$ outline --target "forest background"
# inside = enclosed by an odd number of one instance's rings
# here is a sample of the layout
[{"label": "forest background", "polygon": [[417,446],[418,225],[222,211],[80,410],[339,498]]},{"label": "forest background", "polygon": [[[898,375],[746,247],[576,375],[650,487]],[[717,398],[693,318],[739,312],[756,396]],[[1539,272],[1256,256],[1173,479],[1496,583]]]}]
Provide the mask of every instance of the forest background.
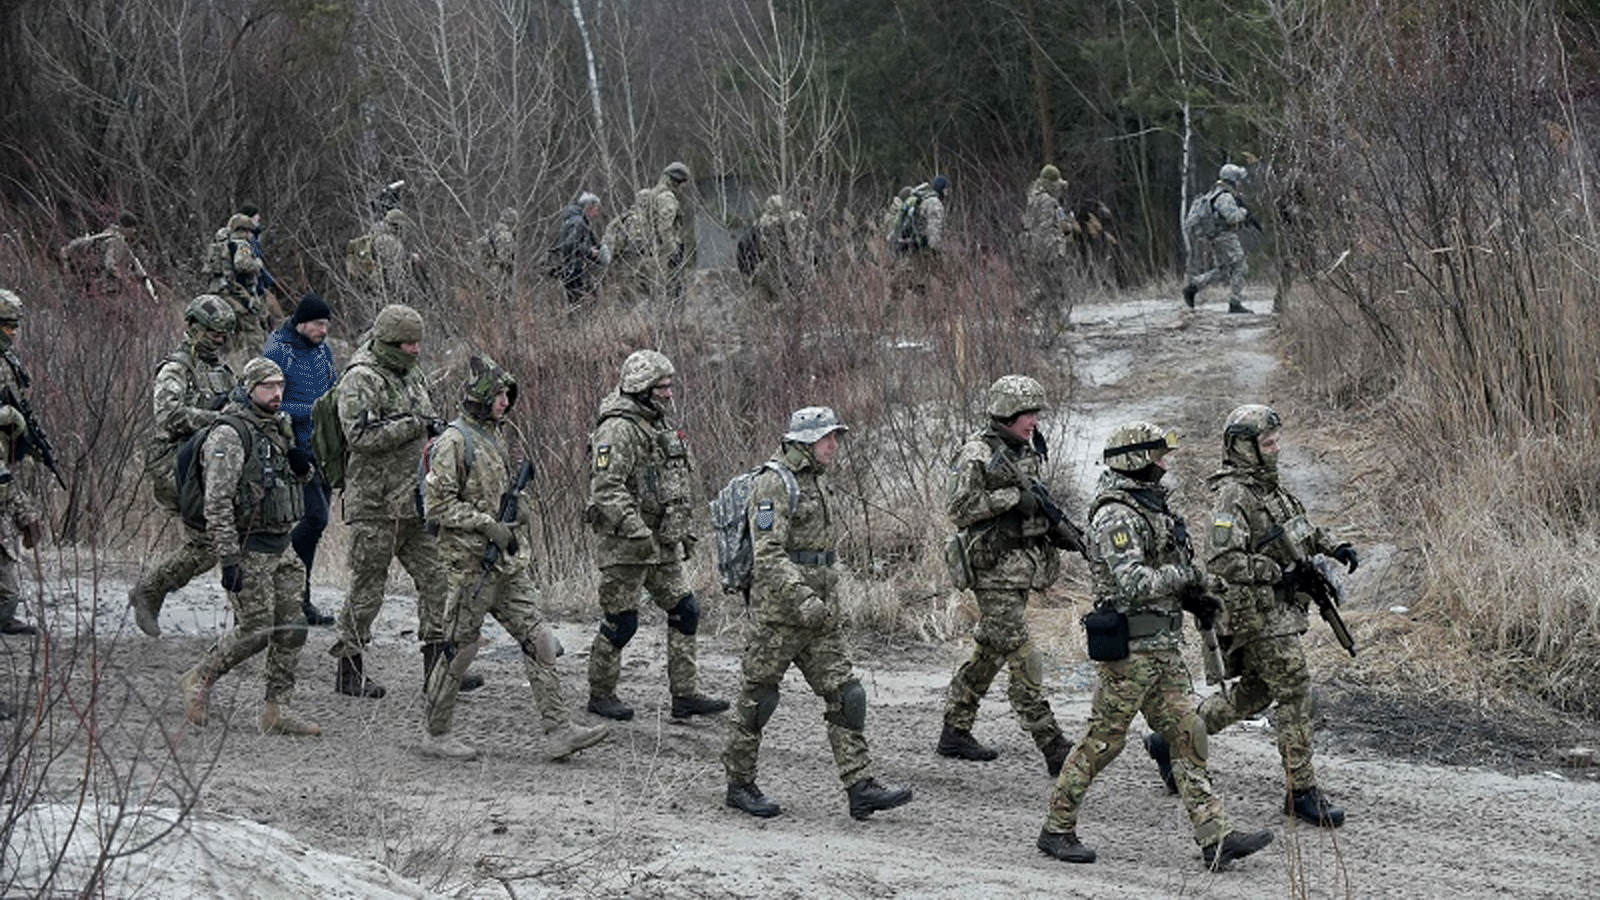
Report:
[{"label": "forest background", "polygon": [[[29,303],[21,353],[37,375],[34,396],[61,454],[66,492],[43,491],[74,571],[98,567],[102,549],[148,540],[161,523],[139,482],[151,366],[178,333],[182,304],[205,286],[199,263],[210,235],[245,201],[262,207],[268,264],[292,292],[317,291],[336,306],[340,336],[354,339],[378,308],[343,282],[344,243],[369,226],[376,190],[403,178],[433,289],[423,304],[440,403],[450,408],[460,347],[483,348],[518,373],[525,390],[516,415],[542,480],[540,577],[550,584],[591,568],[582,523],[586,434],[596,400],[632,348],[658,346],[683,365],[682,417],[695,429],[707,489],[764,455],[788,409],[820,401],[840,407],[870,445],[839,473],[853,503],[849,560],[876,583],[861,623],[890,630],[923,628],[944,590],[937,562],[943,467],[954,442],[979,417],[982,388],[1005,371],[1037,372],[1056,396],[1070,396],[1073,381],[1028,329],[1015,241],[1025,184],[1049,161],[1069,179],[1068,200],[1106,206],[1117,242],[1111,263],[1084,265],[1075,294],[1104,297],[1133,286],[1176,286],[1186,262],[1180,210],[1230,160],[1252,169],[1245,193],[1267,227],[1251,247],[1254,272],[1276,282],[1279,348],[1295,369],[1308,407],[1348,423],[1365,463],[1360,525],[1398,538],[1409,564],[1411,602],[1474,662],[1481,684],[1591,718],[1600,710],[1600,497],[1589,457],[1600,421],[1596,157],[1587,140],[1600,116],[1600,4],[1575,0],[1208,0],[1089,2],[649,0],[210,0],[9,0],[0,18],[0,280]],[[586,189],[617,213],[674,158],[694,169],[702,233],[700,266],[687,305],[568,315],[543,268],[556,211]],[[772,191],[800,200],[823,235],[817,289],[795,295],[787,308],[734,316],[727,241]],[[905,303],[881,258],[880,216],[894,190],[940,172],[953,179],[946,279],[918,303]],[[144,222],[136,248],[160,293],[85,294],[52,256],[70,237],[103,227],[125,209]],[[522,214],[515,281],[504,295],[486,291],[474,243],[503,207]]]}]

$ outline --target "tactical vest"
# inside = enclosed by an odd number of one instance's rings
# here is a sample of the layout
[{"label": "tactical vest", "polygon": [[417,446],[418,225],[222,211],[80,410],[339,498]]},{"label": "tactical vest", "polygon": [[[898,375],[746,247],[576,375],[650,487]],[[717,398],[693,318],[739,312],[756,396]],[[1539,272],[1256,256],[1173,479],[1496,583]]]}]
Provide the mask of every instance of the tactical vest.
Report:
[{"label": "tactical vest", "polygon": [[690,534],[692,523],[691,501],[693,464],[684,432],[678,429],[662,428],[636,414],[618,411],[610,413],[600,419],[623,418],[647,436],[649,455],[636,466],[628,481],[629,492],[638,500],[641,517],[662,543],[678,542]]},{"label": "tactical vest", "polygon": [[241,537],[253,533],[286,534],[303,516],[303,490],[289,468],[285,446],[280,446],[282,425],[278,419],[262,420],[231,414],[222,416],[218,422],[228,422],[238,431],[245,450],[245,459],[233,498],[235,522]]},{"label": "tactical vest", "polygon": [[[1117,503],[1131,509],[1143,519],[1152,533],[1151,544],[1143,548],[1145,564],[1153,568],[1169,565],[1190,565],[1193,559],[1187,527],[1183,518],[1164,504],[1122,488],[1113,488],[1102,491],[1094,500],[1089,513],[1091,520],[1106,504]],[[1164,644],[1177,646],[1182,626],[1181,610],[1176,596],[1154,600],[1123,598],[1129,620],[1130,638],[1135,649],[1147,649]],[[1121,597],[1121,587],[1112,574],[1109,564],[1096,557],[1091,566],[1098,598]]]}]

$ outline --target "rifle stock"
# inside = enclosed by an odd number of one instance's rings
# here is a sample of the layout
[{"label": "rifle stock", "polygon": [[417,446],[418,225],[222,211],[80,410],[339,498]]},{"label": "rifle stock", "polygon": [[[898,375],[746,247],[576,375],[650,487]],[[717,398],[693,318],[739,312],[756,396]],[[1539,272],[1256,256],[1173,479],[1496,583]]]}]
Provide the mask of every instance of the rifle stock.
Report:
[{"label": "rifle stock", "polygon": [[1354,639],[1338,610],[1341,599],[1339,588],[1319,565],[1308,562],[1296,566],[1295,589],[1308,595],[1318,607],[1319,615],[1330,627],[1339,643],[1353,658],[1356,654]]}]

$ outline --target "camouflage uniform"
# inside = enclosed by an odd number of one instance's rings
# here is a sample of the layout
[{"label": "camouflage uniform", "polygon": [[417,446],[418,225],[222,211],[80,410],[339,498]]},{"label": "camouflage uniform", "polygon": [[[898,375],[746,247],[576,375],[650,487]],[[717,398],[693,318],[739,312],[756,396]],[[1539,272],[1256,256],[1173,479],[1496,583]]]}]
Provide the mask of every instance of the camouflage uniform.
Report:
[{"label": "camouflage uniform", "polygon": [[487,232],[479,241],[479,251],[485,270],[489,273],[496,288],[503,290],[509,288],[515,268],[517,210],[510,208],[502,209],[497,221],[491,225]]},{"label": "camouflage uniform", "polygon": [[264,272],[264,264],[253,245],[253,223],[249,216],[236,212],[214,236],[209,269],[212,276],[208,291],[227,300],[233,309],[236,320],[235,335],[228,348],[228,355],[240,361],[259,355],[270,327],[263,297],[257,288],[257,282]]},{"label": "camouflage uniform", "polygon": [[688,167],[679,161],[666,167],[656,185],[638,192],[633,207],[617,220],[617,236],[608,229],[606,243],[621,249],[619,257],[626,256],[635,267],[635,284],[641,296],[657,301],[674,302],[682,299],[688,271],[694,266],[695,253],[694,216],[685,196],[683,187],[691,177]]},{"label": "camouflage uniform", "polygon": [[358,666],[362,647],[372,640],[371,626],[382,605],[391,559],[398,558],[417,586],[418,638],[425,642],[442,641],[445,588],[436,539],[425,531],[416,496],[416,472],[420,453],[429,433],[441,427],[417,363],[417,357],[400,349],[398,344],[422,340],[422,318],[407,306],[390,306],[381,311],[371,339],[359,348],[335,386],[339,414],[349,447],[343,499],[344,520],[350,527],[350,589],[337,623],[339,638],[329,653]]},{"label": "camouflage uniform", "polygon": [[1048,853],[1073,862],[1093,862],[1092,850],[1083,859],[1075,830],[1082,802],[1094,778],[1123,750],[1130,721],[1139,713],[1177,749],[1173,772],[1198,845],[1205,849],[1206,862],[1220,867],[1271,842],[1271,832],[1236,835],[1208,776],[1206,733],[1190,699],[1191,682],[1181,654],[1183,617],[1180,594],[1204,587],[1204,575],[1194,566],[1185,521],[1169,508],[1158,460],[1172,446],[1155,425],[1137,423],[1114,430],[1104,455],[1109,468],[1101,477],[1089,519],[1089,550],[1098,609],[1110,608],[1126,616],[1129,653],[1122,660],[1097,663],[1098,679],[1086,732],[1067,758],[1057,780],[1039,846]]},{"label": "camouflage uniform", "polygon": [[[265,699],[272,714],[263,713],[263,731],[278,725],[277,706],[289,703],[295,687],[297,661],[307,633],[299,596],[305,572],[297,557],[287,553],[290,531],[303,513],[303,485],[311,470],[308,463],[301,474],[292,473],[288,456],[295,443],[288,416],[261,408],[248,397],[251,389],[272,377],[283,378],[276,364],[258,357],[247,364],[242,377],[247,398],[229,403],[201,445],[199,459],[204,480],[204,506],[208,537],[227,578],[229,569],[236,566],[243,585],[228,592],[236,624],[209,649],[205,659],[184,677],[185,690],[189,694],[191,722],[205,724],[205,699],[211,685],[221,676],[265,648]],[[316,733],[292,728],[289,733]]]},{"label": "camouflage uniform", "polygon": [[[1217,628],[1231,658],[1229,669],[1242,675],[1231,688],[1208,697],[1197,710],[1211,734],[1273,706],[1271,717],[1290,793],[1314,788],[1309,672],[1299,636],[1308,629],[1308,599],[1284,583],[1284,570],[1320,554],[1346,560],[1353,568],[1355,555],[1349,545],[1337,542],[1307,520],[1302,503],[1279,483],[1275,454],[1260,453],[1256,443],[1257,434],[1277,431],[1278,415],[1263,406],[1242,406],[1231,416],[1223,466],[1206,481],[1214,493],[1207,570],[1226,581],[1225,612]],[[1234,436],[1235,422],[1254,412],[1273,427]]]},{"label": "camouflage uniform", "polygon": [[[42,519],[35,501],[14,478],[9,466],[18,462],[21,454],[19,444],[25,437],[27,431],[21,409],[9,403],[0,403],[0,440],[6,451],[0,462],[0,628],[9,633],[30,633],[32,629],[16,618],[22,597],[17,553],[12,539],[20,534],[26,547],[35,544],[41,535]],[[26,401],[30,378],[14,348],[12,338],[0,330],[0,397],[10,396]],[[0,327],[16,327],[20,325],[22,304],[16,293],[0,288]]]},{"label": "camouflage uniform", "polygon": [[[191,436],[214,422],[238,383],[233,370],[219,358],[218,349],[209,334],[233,331],[234,316],[225,301],[216,295],[201,295],[192,301],[185,317],[190,323],[183,343],[163,358],[153,381],[154,430],[146,450],[146,475],[157,503],[170,512],[178,512],[174,467],[179,446]],[[215,565],[216,556],[207,534],[180,523],[184,533],[184,544],[157,559],[139,578],[129,594],[141,629],[153,637],[160,633],[156,622],[166,597]]]},{"label": "camouflage uniform", "polygon": [[[950,727],[970,733],[980,704],[1002,666],[1009,670],[1008,699],[1021,725],[1041,751],[1064,739],[1042,686],[1042,663],[1024,620],[1029,593],[1046,589],[1060,576],[1059,552],[1045,538],[1051,525],[1037,505],[1018,507],[1027,492],[1017,481],[1037,481],[1042,459],[1032,446],[1010,434],[998,423],[969,437],[952,463],[946,509],[952,523],[966,535],[974,592],[980,612],[971,658],[956,671],[949,686],[943,722]],[[997,457],[1006,460],[1006,467],[996,467]]]},{"label": "camouflage uniform", "polygon": [[136,283],[145,281],[147,273],[132,250],[131,243],[137,234],[137,219],[125,212],[118,222],[99,232],[74,238],[58,250],[61,259],[75,275],[80,287],[85,293],[94,292],[108,296],[143,291]]},{"label": "camouflage uniform", "polygon": [[[574,736],[570,708],[562,696],[555,660],[560,648],[535,601],[536,590],[527,570],[531,562],[531,535],[525,514],[509,525],[514,546],[508,550],[498,548],[493,566],[485,573],[483,563],[491,538],[485,531],[498,522],[500,500],[512,484],[513,475],[507,442],[490,408],[501,389],[514,401],[516,384],[489,359],[475,356],[462,416],[445,429],[432,446],[423,490],[428,520],[439,527],[439,557],[447,578],[443,641],[436,645],[426,684],[425,728],[431,739],[449,735],[462,674],[477,647],[484,618],[491,613],[523,650],[523,663],[546,734],[552,736],[550,755],[559,758],[572,752],[561,733],[592,744],[605,736],[605,729],[584,729]],[[458,743],[434,755],[469,758],[476,752]],[[519,498],[519,513],[527,510],[528,497]],[[441,748],[444,742],[433,741],[427,746]]]},{"label": "camouflage uniform", "polygon": [[1242,167],[1223,166],[1223,178],[1195,202],[1209,205],[1210,213],[1195,230],[1194,235],[1201,249],[1209,248],[1211,268],[1191,278],[1185,286],[1185,299],[1191,307],[1199,291],[1212,284],[1225,281],[1230,288],[1229,312],[1247,312],[1241,301],[1248,266],[1239,235],[1249,217],[1249,211],[1237,196],[1237,181],[1245,177]]},{"label": "camouflage uniform", "polygon": [[[693,531],[692,482],[695,466],[684,432],[667,423],[665,409],[650,397],[656,385],[674,372],[671,362],[655,351],[637,351],[624,363],[622,383],[600,405],[597,425],[589,441],[592,454],[589,499],[585,515],[598,538],[596,556],[600,571],[599,600],[604,618],[592,647],[589,665],[590,709],[614,700],[621,672],[621,652],[637,630],[640,587],[667,615],[667,669],[670,692],[675,699],[698,697],[696,636],[699,615],[698,600],[686,583],[682,563],[697,539]],[[631,717],[631,710],[616,717]]]},{"label": "camouflage uniform", "polygon": [[1023,222],[1022,247],[1024,260],[1031,282],[1028,303],[1042,319],[1040,324],[1054,332],[1064,328],[1071,309],[1071,298],[1067,291],[1068,269],[1068,223],[1075,223],[1062,207],[1060,200],[1065,186],[1056,167],[1048,164],[1028,189]]},{"label": "camouflage uniform", "polygon": [[752,277],[759,301],[771,305],[793,298],[814,282],[816,239],[806,215],[800,210],[789,207],[781,195],[774,195],[768,198],[755,226],[759,255]]},{"label": "camouflage uniform", "polygon": [[[949,180],[939,175],[933,182],[918,184],[908,196],[893,202],[889,216],[892,220],[890,244],[895,254],[892,277],[896,285],[915,294],[925,294],[931,283],[939,277],[946,213],[943,197]],[[910,214],[914,220],[914,235],[908,238],[900,233],[900,219],[907,204],[914,204],[915,208]]]}]

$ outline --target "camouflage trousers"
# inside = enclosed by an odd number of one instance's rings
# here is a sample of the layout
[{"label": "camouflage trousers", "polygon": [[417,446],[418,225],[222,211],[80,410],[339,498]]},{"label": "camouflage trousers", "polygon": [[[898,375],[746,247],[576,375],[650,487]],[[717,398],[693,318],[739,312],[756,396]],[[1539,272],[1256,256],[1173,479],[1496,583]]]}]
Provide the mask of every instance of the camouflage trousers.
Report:
[{"label": "camouflage trousers", "polygon": [[1214,734],[1231,724],[1256,715],[1271,706],[1270,718],[1276,733],[1278,748],[1291,791],[1313,787],[1317,783],[1312,761],[1312,727],[1310,705],[1310,675],[1300,640],[1297,634],[1255,640],[1232,652],[1242,677],[1229,688],[1205,699],[1197,710],[1209,734]]},{"label": "camouflage trousers", "polygon": [[371,639],[371,626],[382,606],[391,560],[397,557],[413,581],[417,592],[418,638],[425,642],[436,642],[444,639],[443,617],[445,582],[435,537],[427,533],[420,518],[361,520],[351,523],[349,562],[351,577],[347,599],[338,617],[339,641],[331,652],[335,655],[357,655]]},{"label": "camouflage trousers", "polygon": [[183,526],[183,544],[158,558],[152,566],[141,574],[132,589],[132,594],[158,616],[167,596],[180,589],[217,564],[217,559],[213,545],[204,532]]},{"label": "camouflage trousers", "polygon": [[22,598],[18,568],[18,560],[6,543],[0,541],[0,624],[14,620]]},{"label": "camouflage trousers", "polygon": [[1024,590],[979,589],[975,591],[980,613],[972,657],[957,669],[948,688],[944,723],[969,732],[974,725],[979,705],[1003,665],[1009,673],[1008,698],[1022,728],[1031,735],[1040,750],[1062,735],[1042,685],[1042,662],[1031,640],[1024,616],[1028,592]]},{"label": "camouflage trousers", "polygon": [[836,624],[817,629],[795,626],[752,623],[742,659],[742,687],[729,728],[729,740],[722,757],[729,784],[749,784],[756,780],[762,727],[777,705],[779,685],[791,664],[797,667],[814,693],[827,703],[824,717],[828,738],[841,781],[846,787],[871,774],[867,743],[863,730],[845,726],[840,689],[855,680],[843,637]]},{"label": "camouflage trousers", "polygon": [[201,676],[209,683],[264,649],[268,652],[265,667],[265,701],[287,704],[292,697],[299,655],[306,638],[306,623],[301,604],[301,590],[304,574],[298,559],[289,553],[267,554],[246,551],[242,558],[243,591],[227,594],[235,617],[235,626],[213,645],[199,668]]},{"label": "camouflage trousers", "polygon": [[[630,612],[637,614],[641,589],[647,592],[653,603],[665,612],[671,610],[685,597],[691,594],[680,562],[674,561],[655,565],[613,565],[602,567],[598,595],[602,612],[610,617]],[[667,631],[667,672],[671,696],[689,696],[699,693],[696,654],[696,637],[669,627]],[[592,696],[610,696],[615,694],[621,673],[621,647],[616,646],[603,632],[596,636],[591,649],[588,672],[590,691]]]},{"label": "camouflage trousers", "polygon": [[[486,615],[492,615],[522,647],[524,668],[546,734],[568,727],[571,721],[570,707],[562,696],[558,674],[553,661],[540,661],[538,648],[542,642],[553,648],[554,640],[535,601],[536,591],[525,568],[509,573],[496,569],[480,579],[482,552],[477,543],[456,547],[441,542],[440,560],[446,572],[446,599],[443,617],[444,639],[458,650],[477,644]],[[460,681],[459,668],[442,660],[433,666],[426,685],[425,722],[429,734],[440,735],[450,732]]]},{"label": "camouflage trousers", "polygon": [[1026,272],[1029,282],[1026,309],[1038,326],[1050,335],[1058,335],[1067,328],[1072,307],[1072,296],[1069,289],[1070,268],[1064,255],[1047,252],[1031,254],[1026,260]]},{"label": "camouflage trousers", "polygon": [[1189,284],[1199,290],[1216,283],[1224,282],[1230,287],[1230,304],[1241,304],[1245,279],[1248,273],[1248,265],[1238,233],[1224,232],[1211,240],[1211,268],[1192,278]]},{"label": "camouflage trousers", "polygon": [[1053,792],[1045,831],[1066,832],[1075,829],[1083,799],[1094,778],[1119,755],[1126,743],[1128,727],[1135,715],[1142,713],[1148,726],[1165,736],[1172,750],[1173,772],[1198,845],[1205,847],[1218,841],[1232,829],[1222,803],[1213,790],[1207,764],[1206,732],[1191,703],[1190,692],[1192,683],[1179,650],[1136,651],[1122,661],[1097,664],[1098,678],[1086,734],[1076,743],[1065,762]]}]

